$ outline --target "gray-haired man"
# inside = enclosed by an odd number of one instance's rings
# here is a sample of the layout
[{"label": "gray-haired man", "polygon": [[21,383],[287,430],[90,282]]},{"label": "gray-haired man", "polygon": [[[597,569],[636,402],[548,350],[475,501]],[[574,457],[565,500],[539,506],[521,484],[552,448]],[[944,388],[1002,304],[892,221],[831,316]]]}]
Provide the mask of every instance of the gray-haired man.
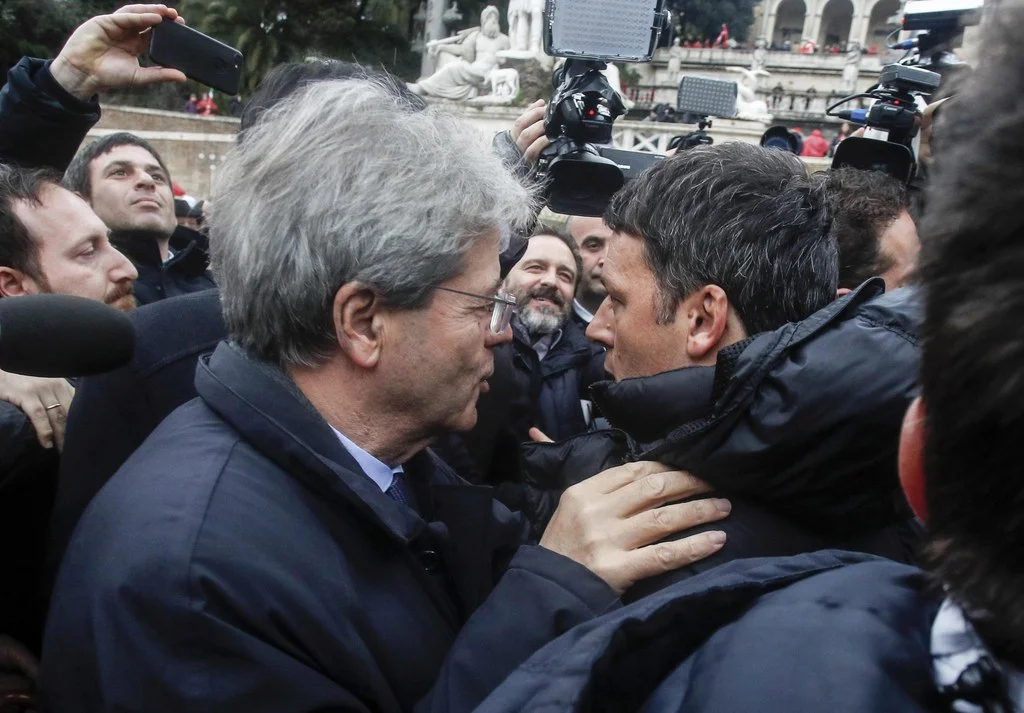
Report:
[{"label": "gray-haired man", "polygon": [[470,709],[524,658],[567,628],[609,608],[634,581],[714,553],[723,539],[714,533],[652,547],[664,534],[723,517],[723,504],[705,501],[668,505],[702,491],[691,476],[650,463],[616,467],[568,491],[538,547],[520,547],[522,522],[492,501],[490,490],[460,482],[426,447],[437,435],[474,426],[477,398],[492,370],[492,347],[507,340],[511,300],[498,293],[500,227],[517,223],[529,212],[530,197],[461,123],[375,81],[320,81],[251,128],[219,173],[212,241],[230,342],[222,344],[196,372],[197,399],[170,415],[91,503],[64,558],[49,622],[42,677],[49,710],[230,710],[261,711]]}]

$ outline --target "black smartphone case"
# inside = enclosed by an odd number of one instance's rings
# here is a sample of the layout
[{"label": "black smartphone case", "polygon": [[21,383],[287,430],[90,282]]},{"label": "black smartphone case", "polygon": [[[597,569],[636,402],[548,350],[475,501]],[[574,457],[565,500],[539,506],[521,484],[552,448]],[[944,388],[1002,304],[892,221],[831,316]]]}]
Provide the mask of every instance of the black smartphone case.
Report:
[{"label": "black smartphone case", "polygon": [[190,27],[165,18],[162,23],[152,28],[149,53],[151,60],[158,65],[181,70],[187,77],[230,95],[238,94],[241,76],[243,57],[239,51]]}]

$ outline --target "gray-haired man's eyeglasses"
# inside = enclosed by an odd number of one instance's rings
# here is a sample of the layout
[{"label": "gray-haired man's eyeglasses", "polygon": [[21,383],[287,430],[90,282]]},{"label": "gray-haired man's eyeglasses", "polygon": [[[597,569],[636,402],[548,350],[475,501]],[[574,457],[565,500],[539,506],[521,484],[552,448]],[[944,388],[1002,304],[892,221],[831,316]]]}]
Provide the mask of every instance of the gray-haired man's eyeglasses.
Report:
[{"label": "gray-haired man's eyeglasses", "polygon": [[516,306],[516,300],[508,294],[500,292],[493,296],[486,296],[443,287],[436,287],[435,289],[465,296],[493,302],[493,308],[489,328],[494,335],[502,335],[508,327]]}]

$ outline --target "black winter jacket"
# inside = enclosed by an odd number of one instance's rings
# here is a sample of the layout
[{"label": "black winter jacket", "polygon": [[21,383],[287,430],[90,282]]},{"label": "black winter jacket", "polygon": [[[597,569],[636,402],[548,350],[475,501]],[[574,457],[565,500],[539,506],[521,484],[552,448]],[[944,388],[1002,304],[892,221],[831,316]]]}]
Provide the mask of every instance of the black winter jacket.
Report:
[{"label": "black winter jacket", "polygon": [[523,376],[535,407],[535,425],[553,440],[561,440],[587,431],[589,426],[580,401],[589,400],[590,385],[607,378],[604,369],[605,351],[603,347],[588,340],[583,330],[575,320],[569,318],[563,326],[559,340],[542,361],[538,358],[523,327],[515,319],[513,325],[515,364]]},{"label": "black winter jacket", "polygon": [[0,633],[15,638],[35,653],[39,653],[46,610],[43,583],[43,566],[48,520],[55,493],[59,458],[56,449],[45,449],[39,444],[32,422],[19,408],[0,399],[0,582]]},{"label": "black winter jacket", "polygon": [[115,233],[111,235],[111,242],[132,261],[139,274],[134,286],[135,295],[140,305],[150,304],[167,298],[212,289],[216,286],[209,272],[209,241],[205,234],[179,225],[170,238],[170,248],[174,255],[167,261],[163,263],[157,244],[151,236],[121,235]]},{"label": "black winter jacket", "polygon": [[760,712],[901,713],[952,711],[950,700],[941,698],[934,677],[929,634],[940,604],[924,572],[908,566],[849,552],[825,551],[795,557],[736,561],[680,583],[579,627],[542,649],[514,673],[479,707],[477,713],[514,713],[537,711],[548,713],[703,713]]},{"label": "black winter jacket", "polygon": [[[559,444],[524,444],[527,478],[537,489],[528,509],[539,533],[563,489],[604,469],[631,460],[657,460],[691,472],[734,501],[734,511],[728,519],[700,529],[725,529],[730,539],[717,555],[673,575],[676,579],[738,557],[788,555],[830,546],[857,549],[910,562],[918,533],[897,481],[897,451],[902,418],[917,389],[919,303],[912,289],[882,295],[882,281],[873,280],[803,321],[754,337],[722,351],[715,368],[687,368],[646,378],[600,383],[591,388],[596,403],[615,430],[586,434]],[[650,588],[665,584],[654,579]]]},{"label": "black winter jacket", "polygon": [[63,172],[71,161],[89,130],[100,119],[100,108],[95,96],[89,102],[82,102],[68,93],[54,80],[49,71],[50,61],[25,57],[8,72],[7,83],[0,91],[0,162],[11,163],[32,167],[47,166]]},{"label": "black winter jacket", "polygon": [[223,344],[196,369],[197,398],[167,418],[93,501],[82,518],[62,564],[47,625],[41,676],[44,709],[55,711],[247,711],[468,711],[533,652],[573,626],[619,605],[607,584],[578,564],[541,547],[521,547],[522,521],[492,499],[490,489],[463,483],[427,449],[406,463],[406,474],[420,507],[416,512],[390,499],[359,468],[329,427],[279,369],[251,360],[234,346]]},{"label": "black winter jacket", "polygon": [[54,504],[47,561],[47,587],[52,587],[57,568],[77,523],[90,501],[158,425],[175,409],[196,397],[195,372],[199,357],[212,351],[227,336],[218,290],[209,290],[162,301],[137,309],[130,315],[136,335],[136,346],[130,363],[116,370],[79,380],[68,420],[56,499]]}]

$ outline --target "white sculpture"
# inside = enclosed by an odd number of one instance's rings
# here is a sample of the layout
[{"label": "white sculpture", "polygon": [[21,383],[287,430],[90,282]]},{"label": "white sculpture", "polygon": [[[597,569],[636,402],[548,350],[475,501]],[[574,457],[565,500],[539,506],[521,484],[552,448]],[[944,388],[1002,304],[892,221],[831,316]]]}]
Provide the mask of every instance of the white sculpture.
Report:
[{"label": "white sculpture", "polygon": [[755,72],[764,71],[767,63],[767,56],[766,43],[763,38],[758,38],[755,43],[755,48],[752,54],[752,58],[751,71]]},{"label": "white sculpture", "polygon": [[510,0],[507,15],[509,27],[509,36],[511,44],[511,50],[524,58],[530,56],[542,54],[543,46],[544,0]]},{"label": "white sculpture", "polygon": [[859,71],[862,55],[859,44],[852,42],[848,47],[842,74],[842,82],[844,91],[852,94],[856,91],[856,87],[859,75]]},{"label": "white sculpture", "polygon": [[608,62],[606,68],[600,72],[607,79],[609,84],[612,88],[619,96],[627,110],[633,109],[635,102],[628,98],[622,89],[619,69],[614,63]]},{"label": "white sculpture", "polygon": [[515,99],[519,91],[519,76],[518,71],[512,68],[493,69],[489,76],[491,91],[491,96],[503,100],[511,101]]},{"label": "white sculpture", "polygon": [[678,83],[681,72],[681,62],[682,58],[685,54],[685,50],[681,46],[681,41],[679,37],[675,37],[672,47],[668,51],[668,65],[667,70],[669,79],[673,83]]},{"label": "white sculpture", "polygon": [[[437,56],[450,55],[456,59],[442,65],[434,74],[409,85],[410,90],[418,94],[454,100],[468,100],[478,97],[481,89],[487,86],[507,86],[511,83],[509,73],[516,70],[503,70],[497,84],[492,84],[491,74],[505,61],[499,54],[510,49],[509,37],[500,32],[499,12],[495,6],[488,6],[481,12],[481,27],[462,31],[453,37],[427,43],[428,52]],[[513,80],[518,91],[518,76]]]},{"label": "white sculpture", "polygon": [[737,118],[742,119],[760,121],[770,121],[772,117],[768,109],[766,101],[757,98],[756,91],[760,77],[771,77],[770,73],[763,70],[752,71],[742,67],[726,67],[727,70],[742,74],[742,79],[737,81]]}]

